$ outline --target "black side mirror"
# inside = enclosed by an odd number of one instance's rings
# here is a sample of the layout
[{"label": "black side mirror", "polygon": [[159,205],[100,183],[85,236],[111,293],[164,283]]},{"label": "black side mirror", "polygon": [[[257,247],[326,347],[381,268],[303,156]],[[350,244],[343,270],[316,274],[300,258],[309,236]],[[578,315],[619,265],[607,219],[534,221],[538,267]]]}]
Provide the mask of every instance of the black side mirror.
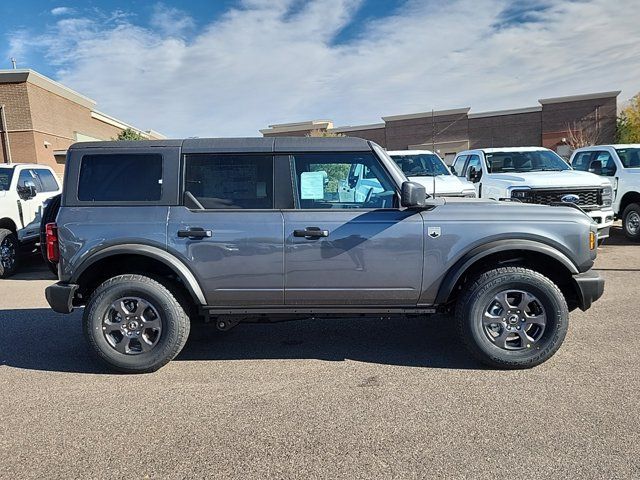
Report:
[{"label": "black side mirror", "polygon": [[401,190],[401,207],[423,207],[426,203],[426,190],[424,186],[416,182],[407,181],[402,183]]},{"label": "black side mirror", "polygon": [[602,175],[602,162],[599,160],[595,160],[590,163],[589,168],[589,172],[598,175]]},{"label": "black side mirror", "polygon": [[479,182],[482,173],[481,170],[476,170],[476,168],[474,167],[470,167],[467,173],[467,177],[468,181],[475,183]]},{"label": "black side mirror", "polygon": [[35,197],[37,193],[36,188],[34,185],[30,184],[26,184],[25,186],[18,186],[17,189],[18,194],[22,200],[28,200]]}]

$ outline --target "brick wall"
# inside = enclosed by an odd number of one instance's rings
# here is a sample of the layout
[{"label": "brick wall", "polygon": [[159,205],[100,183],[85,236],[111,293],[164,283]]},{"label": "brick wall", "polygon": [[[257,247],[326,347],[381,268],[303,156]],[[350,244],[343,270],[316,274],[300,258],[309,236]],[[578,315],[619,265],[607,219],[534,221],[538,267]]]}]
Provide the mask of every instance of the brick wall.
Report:
[{"label": "brick wall", "polygon": [[480,117],[473,117],[469,119],[469,127],[468,136],[471,148],[523,146],[541,146],[541,134],[542,117],[541,112],[525,113]]}]

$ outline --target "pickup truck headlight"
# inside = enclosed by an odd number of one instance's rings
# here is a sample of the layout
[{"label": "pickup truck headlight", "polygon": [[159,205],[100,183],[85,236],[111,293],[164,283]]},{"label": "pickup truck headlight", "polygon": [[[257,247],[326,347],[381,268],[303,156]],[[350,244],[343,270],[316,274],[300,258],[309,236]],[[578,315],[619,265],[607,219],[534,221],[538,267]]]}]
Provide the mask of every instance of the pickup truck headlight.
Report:
[{"label": "pickup truck headlight", "polygon": [[610,206],[612,205],[613,195],[613,191],[611,186],[607,186],[603,188],[602,193],[602,205],[606,207]]},{"label": "pickup truck headlight", "polygon": [[511,193],[511,198],[519,200],[519,201],[527,203],[532,201],[531,191],[529,190],[512,190]]}]

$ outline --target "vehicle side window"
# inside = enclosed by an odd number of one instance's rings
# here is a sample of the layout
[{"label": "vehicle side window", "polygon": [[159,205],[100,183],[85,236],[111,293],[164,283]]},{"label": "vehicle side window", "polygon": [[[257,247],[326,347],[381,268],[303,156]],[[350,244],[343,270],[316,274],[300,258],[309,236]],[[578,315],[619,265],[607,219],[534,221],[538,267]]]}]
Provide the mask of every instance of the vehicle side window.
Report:
[{"label": "vehicle side window", "polygon": [[191,193],[202,205],[206,209],[274,209],[273,197],[273,157],[269,155],[225,154],[194,154],[185,156],[186,167],[185,176],[185,192]]},{"label": "vehicle side window", "polygon": [[614,176],[616,172],[616,166],[612,156],[609,152],[605,151],[597,152],[594,159],[590,163],[590,167],[589,171],[593,171],[593,173],[599,173],[596,171],[594,171],[594,167],[597,168],[597,166],[594,166],[594,162],[600,162],[601,173],[598,174],[605,176]]},{"label": "vehicle side window", "polygon": [[465,173],[468,178],[472,168],[474,169],[479,178],[482,174],[482,169],[481,160],[478,155],[469,155],[469,159],[467,164]]},{"label": "vehicle side window", "polygon": [[42,185],[42,191],[46,192],[57,191],[59,188],[58,183],[51,171],[44,169],[36,169],[35,171],[39,180]]},{"label": "vehicle side window", "polygon": [[457,157],[454,161],[452,165],[452,173],[455,175],[460,176],[464,176],[464,166],[466,161],[468,157],[467,155],[462,155]]},{"label": "vehicle side window", "polygon": [[575,156],[572,163],[572,167],[576,170],[584,171],[588,171],[590,166],[591,156],[592,158],[593,152],[591,151],[587,151],[585,152],[581,152]]},{"label": "vehicle side window", "polygon": [[23,171],[22,169],[18,178],[18,188],[24,188],[28,186],[35,186],[38,193],[42,191],[42,187],[35,174],[33,170],[29,169],[24,169]]},{"label": "vehicle side window", "polygon": [[81,163],[78,185],[78,200],[85,201],[157,201],[161,199],[162,189],[162,155],[158,154],[93,154],[83,156]]},{"label": "vehicle side window", "polygon": [[297,195],[297,205],[303,209],[352,208],[391,208],[395,207],[396,193],[395,188],[387,173],[374,155],[369,152],[356,152],[352,153],[310,153],[298,154],[294,155],[295,183]]}]

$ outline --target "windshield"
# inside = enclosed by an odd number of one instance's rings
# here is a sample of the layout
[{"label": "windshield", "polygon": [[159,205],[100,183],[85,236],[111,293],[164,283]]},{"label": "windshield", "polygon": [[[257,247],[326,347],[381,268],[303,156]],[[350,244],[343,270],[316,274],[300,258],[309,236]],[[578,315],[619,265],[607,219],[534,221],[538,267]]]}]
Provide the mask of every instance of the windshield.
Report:
[{"label": "windshield", "polygon": [[640,168],[640,148],[626,148],[622,149],[615,149],[622,163],[625,168]]},{"label": "windshield", "polygon": [[434,154],[414,154],[410,155],[393,155],[392,158],[407,177],[433,176],[446,175],[450,175],[449,170],[438,156]]},{"label": "windshield", "polygon": [[13,173],[13,168],[0,168],[0,191],[7,191],[9,190]]},{"label": "windshield", "polygon": [[570,170],[569,166],[563,159],[553,152],[544,150],[538,150],[534,151],[525,151],[499,152],[487,153],[485,156],[489,173],[533,172],[538,171],[559,171]]}]

